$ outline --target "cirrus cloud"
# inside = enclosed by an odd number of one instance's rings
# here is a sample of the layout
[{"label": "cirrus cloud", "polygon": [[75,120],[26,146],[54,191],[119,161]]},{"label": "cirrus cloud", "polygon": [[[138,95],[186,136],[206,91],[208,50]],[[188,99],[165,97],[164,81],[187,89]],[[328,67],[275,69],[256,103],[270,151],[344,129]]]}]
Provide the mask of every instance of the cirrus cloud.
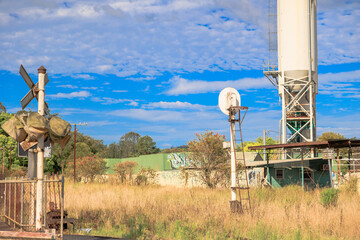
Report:
[{"label": "cirrus cloud", "polygon": [[80,92],[63,93],[51,94],[45,95],[51,99],[61,99],[66,98],[64,99],[81,98],[85,98],[91,96],[91,94],[87,91],[78,91]]}]

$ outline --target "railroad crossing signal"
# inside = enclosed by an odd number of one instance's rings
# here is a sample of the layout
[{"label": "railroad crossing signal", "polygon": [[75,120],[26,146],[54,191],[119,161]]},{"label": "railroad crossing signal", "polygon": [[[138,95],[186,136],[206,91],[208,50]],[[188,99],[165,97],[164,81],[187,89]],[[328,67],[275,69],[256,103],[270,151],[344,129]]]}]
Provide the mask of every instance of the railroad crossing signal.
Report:
[{"label": "railroad crossing signal", "polygon": [[[19,70],[20,75],[23,77],[23,78],[26,83],[30,89],[30,91],[25,95],[21,101],[21,104],[23,110],[35,97],[38,101],[38,95],[37,95],[39,90],[38,85],[38,83],[35,84],[29,76],[22,64]],[[48,105],[45,101],[44,112],[47,114],[49,114],[49,110]],[[46,72],[45,74],[45,86],[49,81],[47,74]]]}]

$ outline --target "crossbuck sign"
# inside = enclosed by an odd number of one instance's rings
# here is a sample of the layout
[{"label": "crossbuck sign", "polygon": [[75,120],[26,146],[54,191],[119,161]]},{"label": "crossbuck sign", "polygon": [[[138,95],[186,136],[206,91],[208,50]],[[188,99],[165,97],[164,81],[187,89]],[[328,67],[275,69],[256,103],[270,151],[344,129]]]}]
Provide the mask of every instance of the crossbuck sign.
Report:
[{"label": "crossbuck sign", "polygon": [[[35,84],[29,76],[22,64],[19,70],[20,75],[23,77],[23,78],[26,83],[30,89],[30,91],[25,95],[21,101],[21,104],[23,110],[35,97],[38,101],[38,94],[39,90],[38,87],[38,83]],[[47,103],[45,102],[44,108],[44,112],[47,114],[49,114],[49,109]],[[47,74],[46,72],[45,74],[45,86],[49,81]]]}]

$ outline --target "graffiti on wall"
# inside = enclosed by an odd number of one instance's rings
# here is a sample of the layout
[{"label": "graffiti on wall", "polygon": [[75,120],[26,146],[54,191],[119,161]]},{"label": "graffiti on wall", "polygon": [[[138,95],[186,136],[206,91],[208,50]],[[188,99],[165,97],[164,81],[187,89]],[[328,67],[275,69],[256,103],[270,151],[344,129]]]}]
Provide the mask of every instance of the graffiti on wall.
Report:
[{"label": "graffiti on wall", "polygon": [[187,167],[191,166],[191,160],[188,158],[187,153],[172,153],[168,155],[168,160],[170,161],[172,169],[179,169],[181,167]]}]

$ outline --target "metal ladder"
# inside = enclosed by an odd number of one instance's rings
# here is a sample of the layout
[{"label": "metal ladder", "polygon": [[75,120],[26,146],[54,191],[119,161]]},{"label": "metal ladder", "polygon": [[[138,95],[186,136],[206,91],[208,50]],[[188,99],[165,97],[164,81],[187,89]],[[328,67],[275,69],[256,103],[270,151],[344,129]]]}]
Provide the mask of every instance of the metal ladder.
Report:
[{"label": "metal ladder", "polygon": [[[231,107],[230,111],[236,112],[236,114],[229,114],[229,122],[235,122],[235,124],[231,124],[231,130],[234,134],[232,145],[233,143],[235,147],[237,143],[240,145],[242,150],[237,155],[235,151],[237,169],[240,170],[240,175],[238,174],[237,186],[233,187],[232,186],[232,190],[238,191],[236,204],[231,205],[231,211],[235,213],[243,213],[246,211],[252,215],[252,210],[249,189],[250,189],[249,184],[248,176],[246,166],[246,162],[243,142],[242,133],[242,129],[241,125],[246,115],[248,108],[246,107],[239,106],[235,107]],[[245,110],[245,113],[241,116],[242,110]],[[235,138],[238,136],[240,139]],[[232,129],[234,125],[235,129]]]}]

